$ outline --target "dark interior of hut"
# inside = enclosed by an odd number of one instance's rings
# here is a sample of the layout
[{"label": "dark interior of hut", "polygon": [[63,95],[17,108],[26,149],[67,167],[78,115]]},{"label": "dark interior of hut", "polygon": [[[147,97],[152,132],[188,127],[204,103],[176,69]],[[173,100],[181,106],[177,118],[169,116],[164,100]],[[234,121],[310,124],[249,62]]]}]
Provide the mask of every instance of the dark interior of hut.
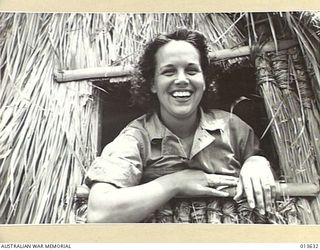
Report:
[{"label": "dark interior of hut", "polygon": [[[278,165],[277,155],[274,149],[270,132],[265,130],[268,126],[268,122],[264,106],[263,100],[256,90],[256,81],[255,70],[253,66],[249,65],[243,66],[235,65],[222,72],[216,71],[215,74],[219,72],[209,92],[209,100],[210,98],[209,108],[217,108],[234,113],[252,127],[261,142],[261,147],[274,168],[276,175],[280,176]],[[101,149],[115,138],[120,132],[129,122],[143,114],[143,112],[136,107],[130,106],[130,95],[129,91],[130,81],[126,80],[122,81],[114,81],[107,80],[94,83],[100,88],[101,136]]]},{"label": "dark interior of hut", "polygon": [[261,147],[265,155],[269,160],[277,176],[280,177],[280,172],[278,164],[277,154],[273,145],[273,141],[270,132],[267,128],[268,128],[269,123],[265,109],[263,99],[258,93],[257,88],[255,70],[254,66],[248,65],[244,66],[234,65],[225,72],[221,73],[219,77],[216,80],[216,93],[214,96],[215,101],[213,108],[218,108],[233,113],[237,115],[254,129],[255,133],[260,140]]},{"label": "dark interior of hut", "polygon": [[139,108],[131,106],[129,88],[130,90],[130,82],[128,81],[111,82],[109,81],[101,81],[96,84],[101,88],[100,94],[100,98],[101,130],[101,151],[104,146],[111,142],[129,122],[143,114],[143,112],[138,109]]}]

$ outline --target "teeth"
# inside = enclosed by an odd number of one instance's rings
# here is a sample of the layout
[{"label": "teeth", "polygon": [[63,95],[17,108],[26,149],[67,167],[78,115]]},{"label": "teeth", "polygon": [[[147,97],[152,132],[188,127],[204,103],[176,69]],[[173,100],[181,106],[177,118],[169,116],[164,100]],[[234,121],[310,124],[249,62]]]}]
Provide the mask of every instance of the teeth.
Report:
[{"label": "teeth", "polygon": [[188,91],[177,91],[172,94],[174,98],[175,97],[190,97],[191,95],[192,94]]}]

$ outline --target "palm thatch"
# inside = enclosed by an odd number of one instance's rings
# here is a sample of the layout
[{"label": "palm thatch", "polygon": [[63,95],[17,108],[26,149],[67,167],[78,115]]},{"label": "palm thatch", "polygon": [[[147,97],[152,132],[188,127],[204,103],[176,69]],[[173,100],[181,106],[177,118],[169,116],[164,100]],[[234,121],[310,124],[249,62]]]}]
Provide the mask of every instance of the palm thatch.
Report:
[{"label": "palm thatch", "polygon": [[[312,84],[316,94],[316,89],[320,82],[313,78],[313,84],[306,78],[307,73],[304,69],[304,64],[297,53],[301,49],[305,54],[306,61],[311,62],[314,71],[319,69],[317,51],[314,51],[313,32],[301,23],[296,15],[285,13],[286,20],[279,23],[290,27],[282,30],[282,39],[288,36],[294,37],[299,41],[300,47],[289,49],[289,51],[284,51],[258,56],[256,60],[256,65],[258,72],[258,82],[261,93],[265,100],[266,109],[273,123],[272,128],[274,141],[278,152],[280,166],[286,180],[297,182],[310,182],[319,184],[319,178],[317,170],[319,163],[319,158],[317,146],[319,135],[317,128],[319,123],[319,111],[313,104],[315,98],[313,95]],[[319,197],[317,197],[309,204],[307,199],[299,199],[300,206],[297,207],[302,223],[309,224],[319,223]],[[279,17],[274,15],[273,22],[271,16],[267,13],[267,21],[259,25],[258,36],[264,39],[273,39],[276,43],[278,39],[275,34],[276,27],[272,24],[275,21],[279,22]]]},{"label": "palm thatch", "polygon": [[[2,83],[1,92],[1,130],[1,172],[0,217],[7,223],[59,223],[67,221],[76,185],[81,182],[85,169],[89,165],[96,154],[97,129],[91,121],[97,118],[94,111],[93,88],[87,83],[77,83],[65,85],[59,85],[54,82],[52,77],[55,67],[69,65],[80,67],[96,63],[97,57],[83,53],[80,45],[89,41],[90,37],[72,31],[77,30],[79,25],[85,25],[81,15],[44,14],[40,15],[30,14],[10,14],[1,14],[3,19],[2,24],[6,24],[6,36],[1,48]],[[71,56],[77,53],[77,57]]]},{"label": "palm thatch", "polygon": [[[88,80],[59,84],[53,78],[55,72],[102,67],[112,67],[129,68],[135,64],[144,44],[158,33],[174,31],[178,26],[199,30],[207,36],[211,52],[247,46],[251,51],[251,55],[224,59],[217,62],[226,72],[231,65],[240,65],[255,58],[264,42],[273,42],[277,50],[282,39],[293,39],[298,46],[296,51],[286,50],[285,59],[277,59],[281,55],[269,53],[257,56],[256,66],[260,93],[264,99],[275,144],[280,158],[279,165],[287,181],[318,183],[319,163],[319,129],[320,85],[319,62],[319,18],[313,13],[273,13],[261,14],[249,13],[211,14],[203,13],[187,14],[179,13],[135,14],[85,13],[45,14],[1,13],[0,18],[0,178],[0,223],[69,223],[74,206],[75,188],[82,183],[85,172],[97,154],[99,146],[99,103],[96,97],[100,89]],[[310,202],[305,199],[283,199],[267,219],[248,209],[245,202],[237,207],[227,202],[220,204],[214,201],[196,202],[183,201],[154,214],[157,221],[168,222],[253,223],[302,223],[309,224],[320,223],[319,197]],[[289,87],[281,88],[277,82],[288,82]],[[125,77],[114,79],[113,83],[129,80]],[[263,64],[268,68],[268,78],[264,74]]]}]

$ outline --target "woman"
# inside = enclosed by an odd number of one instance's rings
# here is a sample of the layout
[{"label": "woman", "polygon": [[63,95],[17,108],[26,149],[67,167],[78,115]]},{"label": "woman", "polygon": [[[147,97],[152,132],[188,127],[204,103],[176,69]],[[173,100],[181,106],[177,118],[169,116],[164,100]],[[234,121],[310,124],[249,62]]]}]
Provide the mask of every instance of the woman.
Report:
[{"label": "woman", "polygon": [[258,142],[251,128],[236,116],[219,110],[205,110],[206,94],[210,80],[208,76],[208,55],[205,37],[198,32],[182,29],[170,34],[158,36],[147,45],[139,64],[140,76],[133,86],[133,100],[150,110],[147,114],[130,123],[113,142],[106,146],[101,156],[97,158],[88,171],[86,182],[90,189],[88,208],[88,222],[141,222],[154,212],[176,197],[229,197],[228,193],[222,190],[226,187],[237,187],[237,193],[234,199],[239,200],[245,195],[251,208],[257,208],[261,214],[270,211],[275,192],[275,184],[269,163],[264,157],[260,156]]}]

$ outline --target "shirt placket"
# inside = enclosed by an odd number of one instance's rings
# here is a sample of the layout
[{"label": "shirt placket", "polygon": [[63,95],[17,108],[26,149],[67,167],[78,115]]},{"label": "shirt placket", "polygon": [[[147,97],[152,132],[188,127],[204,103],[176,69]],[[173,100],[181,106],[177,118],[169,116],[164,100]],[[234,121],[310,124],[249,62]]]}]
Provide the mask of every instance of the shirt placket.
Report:
[{"label": "shirt placket", "polygon": [[201,127],[198,127],[195,134],[193,143],[191,151],[190,158],[191,159],[209,145],[214,142],[215,138],[215,137],[210,134],[207,130]]}]

